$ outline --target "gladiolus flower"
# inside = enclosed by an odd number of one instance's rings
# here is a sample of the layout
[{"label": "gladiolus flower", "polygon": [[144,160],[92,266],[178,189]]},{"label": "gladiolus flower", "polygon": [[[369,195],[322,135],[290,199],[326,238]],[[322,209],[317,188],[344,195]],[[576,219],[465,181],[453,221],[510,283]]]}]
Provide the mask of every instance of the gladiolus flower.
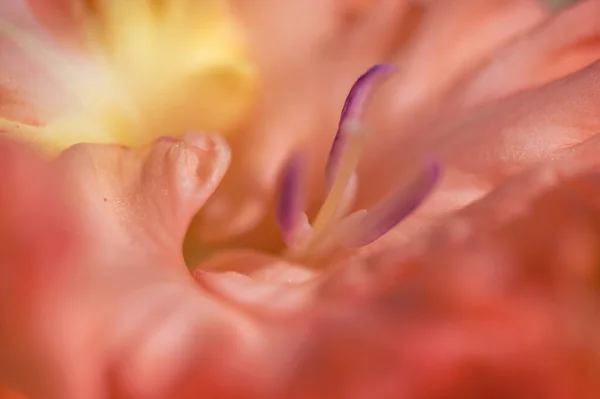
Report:
[{"label": "gladiolus flower", "polygon": [[[525,1],[475,0],[403,2],[343,2],[335,12],[321,9],[322,28],[354,27],[349,32],[379,32],[390,48],[373,50],[360,34],[339,52],[364,51],[376,66],[368,70],[351,63],[327,68],[329,57],[318,58],[319,71],[305,74],[336,93],[325,102],[323,126],[313,112],[320,106],[319,91],[287,94],[297,96],[291,116],[274,112],[283,88],[294,88],[293,76],[287,75],[289,87],[268,78],[267,50],[261,55],[258,37],[264,34],[250,9],[236,3],[229,20],[215,2],[215,14],[178,13],[185,2],[133,1],[122,9],[107,0],[84,3],[84,19],[45,20],[45,27],[70,26],[91,36],[56,35],[67,53],[48,54],[29,33],[33,22],[17,12],[0,29],[30,55],[42,55],[47,73],[72,64],[75,89],[103,84],[91,91],[93,117],[67,102],[44,102],[52,106],[45,115],[35,107],[35,122],[25,121],[21,108],[6,107],[5,128],[28,138],[37,137],[58,148],[78,142],[50,159],[13,140],[0,143],[0,378],[32,397],[69,399],[111,397],[379,398],[514,397],[563,399],[599,396],[600,344],[597,325],[599,242],[597,103],[599,0],[589,0],[550,16],[537,4]],[[207,111],[192,115],[174,105],[207,94],[193,85],[174,85],[186,57],[205,53],[197,38],[206,46],[223,43],[233,87],[221,87],[223,75],[211,75],[213,65],[192,63],[203,84],[219,88],[206,104],[230,112],[229,103],[216,100],[232,96],[244,103],[220,122],[217,134],[183,133],[211,125],[213,115]],[[232,20],[244,27],[264,87],[249,120],[240,122],[248,101],[246,61],[229,35]],[[216,30],[208,36],[190,36],[187,23],[160,24],[170,11],[181,17],[214,16]],[[64,62],[91,42],[107,62],[101,64]],[[408,29],[401,32],[372,24],[368,10],[382,17],[403,17]],[[120,103],[124,91],[151,119],[133,127],[126,118],[131,102]],[[165,29],[184,29],[177,46],[153,47]],[[201,247],[202,262],[185,262],[182,249],[187,236],[187,246]],[[304,49],[319,49],[332,30],[318,31]],[[172,54],[172,68],[153,69],[164,54]],[[289,127],[288,145],[272,131],[274,126]],[[252,205],[250,215],[233,204],[232,196]],[[118,11],[126,8],[137,24],[124,24]],[[350,75],[326,85],[327,71]],[[246,127],[234,135],[227,135],[233,123]],[[302,121],[311,129],[304,142]],[[161,122],[144,125],[155,117]]]}]

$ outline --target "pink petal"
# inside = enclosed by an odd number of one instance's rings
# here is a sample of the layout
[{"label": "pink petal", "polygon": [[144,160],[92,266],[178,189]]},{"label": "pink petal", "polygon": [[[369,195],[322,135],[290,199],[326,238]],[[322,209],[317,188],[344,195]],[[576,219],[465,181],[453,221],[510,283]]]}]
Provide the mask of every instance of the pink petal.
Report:
[{"label": "pink petal", "polygon": [[395,77],[396,85],[392,83],[389,87],[402,87],[401,91],[389,94],[388,101],[392,101],[394,112],[409,112],[429,99],[438,95],[467,73],[478,66],[502,47],[539,24],[547,15],[539,1],[525,0],[459,0],[451,2],[434,1],[427,4],[417,31],[413,35],[407,49],[399,53],[399,62],[404,64],[402,71]]},{"label": "pink petal", "polygon": [[592,63],[600,57],[600,21],[597,15],[600,11],[600,3],[592,0],[580,2],[554,17],[547,20],[539,27],[496,54],[493,59],[465,82],[458,89],[461,102],[466,106],[492,101],[523,89],[543,84],[570,74]]},{"label": "pink petal", "polygon": [[72,49],[83,48],[83,25],[82,14],[77,12],[78,8],[82,6],[77,2],[84,3],[84,1],[76,0],[23,0],[28,4],[37,19],[52,36],[62,44]]},{"label": "pink petal", "polygon": [[46,51],[52,51],[57,50],[53,42],[32,17],[27,8],[18,0],[7,0],[0,4],[0,66],[0,118],[31,124],[41,124],[53,117],[69,103],[71,96],[51,71],[54,66],[46,62],[45,58],[35,58],[39,55],[32,49],[26,50],[18,41],[26,36],[36,41]]},{"label": "pink petal", "polygon": [[[414,154],[433,153],[438,155],[447,172],[436,195],[422,216],[428,219],[461,207],[479,197],[508,177],[542,161],[552,158],[595,135],[598,123],[595,108],[597,94],[596,85],[598,70],[597,63],[585,68],[593,51],[554,53],[554,45],[535,47],[542,50],[534,57],[541,60],[553,57],[549,65],[569,65],[565,71],[580,68],[573,74],[537,87],[535,82],[512,75],[528,63],[513,64],[507,59],[506,80],[516,84],[506,92],[499,92],[494,82],[501,78],[495,73],[486,76],[485,69],[478,73],[475,82],[482,84],[464,86],[468,96],[481,89],[480,93],[491,96],[490,100],[502,96],[498,100],[469,107],[462,102],[465,97],[460,87],[449,92],[417,118],[400,125],[402,133],[388,136],[390,131],[382,132],[366,157],[358,178],[365,185],[359,194],[358,206],[365,207],[375,202],[390,190],[404,166],[403,157],[411,160]],[[568,43],[567,48],[577,49],[581,39],[587,44],[588,33],[593,35],[591,19],[598,19],[590,7],[596,7],[596,1],[575,6],[532,34],[515,43],[515,54],[527,55],[524,45],[530,40],[542,44],[542,37],[550,43],[560,36],[562,43]],[[550,73],[549,78],[561,78],[560,68]],[[492,63],[489,70],[499,72],[498,64]],[[579,23],[582,29],[566,27]],[[414,225],[405,229],[417,229],[419,222]],[[581,54],[572,59],[568,54]],[[508,46],[504,54],[512,54]],[[404,88],[397,85],[396,90],[400,91]],[[401,157],[396,148],[402,148]],[[586,15],[589,19],[575,18]],[[528,76],[541,76],[537,73]]]}]

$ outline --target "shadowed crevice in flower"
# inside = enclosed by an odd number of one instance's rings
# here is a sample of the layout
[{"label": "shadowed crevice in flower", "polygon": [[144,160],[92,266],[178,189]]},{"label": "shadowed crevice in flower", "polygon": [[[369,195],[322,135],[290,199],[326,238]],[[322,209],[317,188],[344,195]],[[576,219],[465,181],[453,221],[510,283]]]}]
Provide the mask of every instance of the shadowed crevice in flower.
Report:
[{"label": "shadowed crevice in flower", "polygon": [[309,223],[303,207],[307,194],[304,187],[302,157],[297,154],[293,155],[284,166],[280,179],[280,193],[277,209],[277,220],[280,231],[289,250],[288,256],[295,259],[313,259],[326,256],[342,245],[357,247],[365,246],[385,234],[413,212],[427,197],[439,179],[440,173],[440,166],[436,160],[426,160],[417,169],[416,175],[408,185],[403,186],[386,199],[377,204],[370,211],[362,210],[345,217],[352,206],[356,191],[357,181],[355,173],[368,137],[368,132],[363,120],[363,113],[376,79],[393,70],[391,65],[376,65],[360,76],[351,89],[342,109],[338,130],[333,142],[326,168],[327,195],[313,222]]}]

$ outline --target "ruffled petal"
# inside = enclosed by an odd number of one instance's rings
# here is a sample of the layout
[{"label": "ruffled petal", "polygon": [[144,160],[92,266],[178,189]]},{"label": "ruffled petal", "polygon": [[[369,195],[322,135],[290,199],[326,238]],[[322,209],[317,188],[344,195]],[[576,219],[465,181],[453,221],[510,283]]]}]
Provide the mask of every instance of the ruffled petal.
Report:
[{"label": "ruffled petal", "polygon": [[[167,246],[178,252],[190,220],[216,188],[229,163],[229,150],[224,140],[216,136],[189,134],[180,139],[163,138],[151,145],[138,150],[133,150],[120,146],[81,144],[69,148],[56,161],[64,177],[72,187],[71,196],[86,207],[82,218],[95,227],[94,238],[105,233],[116,239],[119,234],[126,234],[118,241],[125,242],[135,241],[142,245],[149,244],[148,240],[153,240],[153,245]],[[147,238],[138,237],[144,231]],[[116,234],[115,229],[124,231]],[[145,226],[142,231],[137,226]],[[135,230],[129,231],[132,226]]]}]

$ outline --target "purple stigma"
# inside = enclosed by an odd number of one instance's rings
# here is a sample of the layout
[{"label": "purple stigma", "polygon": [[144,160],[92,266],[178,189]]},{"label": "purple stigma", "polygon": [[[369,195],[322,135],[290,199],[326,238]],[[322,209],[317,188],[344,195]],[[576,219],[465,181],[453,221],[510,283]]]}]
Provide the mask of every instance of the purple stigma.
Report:
[{"label": "purple stigma", "polygon": [[366,99],[370,93],[374,82],[383,74],[392,71],[395,67],[385,64],[380,64],[372,67],[362,75],[357,80],[350,90],[342,109],[340,119],[330,152],[326,168],[326,177],[327,191],[329,191],[341,161],[348,135],[348,131],[345,128],[345,123],[349,120],[360,120]]},{"label": "purple stigma", "polygon": [[288,246],[301,219],[304,211],[305,190],[303,186],[303,158],[300,154],[295,154],[288,160],[283,169],[280,182],[280,196],[277,204],[276,215],[276,220],[281,233],[284,240]]},{"label": "purple stigma", "polygon": [[388,198],[378,204],[372,209],[367,212],[358,220],[357,227],[351,233],[346,241],[346,245],[357,248],[370,244],[388,232],[418,208],[433,190],[440,178],[441,174],[441,167],[437,160],[430,160],[425,163],[424,167],[411,183],[407,186],[402,187]]}]

